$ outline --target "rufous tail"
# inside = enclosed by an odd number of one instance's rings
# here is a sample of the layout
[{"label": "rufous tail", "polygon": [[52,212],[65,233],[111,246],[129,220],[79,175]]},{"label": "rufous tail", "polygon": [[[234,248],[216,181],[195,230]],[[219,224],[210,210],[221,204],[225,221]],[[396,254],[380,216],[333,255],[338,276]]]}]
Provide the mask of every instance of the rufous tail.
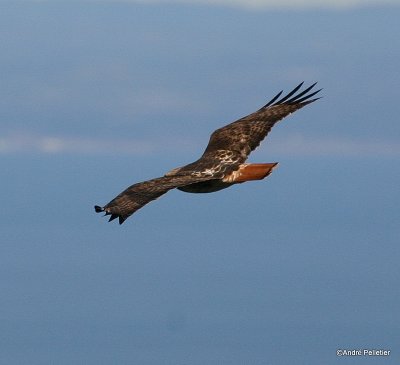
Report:
[{"label": "rufous tail", "polygon": [[222,180],[225,182],[236,183],[240,183],[253,180],[261,180],[268,176],[272,171],[279,163],[255,163],[253,164],[242,164],[237,171],[234,172],[227,176]]}]

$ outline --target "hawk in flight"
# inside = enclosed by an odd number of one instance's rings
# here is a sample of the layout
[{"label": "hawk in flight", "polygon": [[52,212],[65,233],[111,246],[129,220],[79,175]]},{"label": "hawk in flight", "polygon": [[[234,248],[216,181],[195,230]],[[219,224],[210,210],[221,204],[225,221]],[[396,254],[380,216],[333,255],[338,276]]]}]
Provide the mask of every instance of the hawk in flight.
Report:
[{"label": "hawk in flight", "polygon": [[192,193],[205,193],[214,192],[231,186],[231,185],[253,180],[262,180],[270,174],[278,163],[245,163],[249,155],[267,135],[276,123],[297,110],[319,99],[319,97],[313,98],[321,89],[316,91],[312,90],[316,83],[300,92],[303,82],[285,96],[281,98],[282,91],[264,106],[255,112],[223,127],[212,133],[208,144],[202,156],[196,161],[185,166],[176,168],[168,172],[164,176],[132,185],[125,190],[103,207],[95,206],[95,212],[105,212],[105,215],[110,215],[109,221],[118,218],[120,225],[131,215],[148,203],[158,198],[172,189],[176,188],[182,191]]}]

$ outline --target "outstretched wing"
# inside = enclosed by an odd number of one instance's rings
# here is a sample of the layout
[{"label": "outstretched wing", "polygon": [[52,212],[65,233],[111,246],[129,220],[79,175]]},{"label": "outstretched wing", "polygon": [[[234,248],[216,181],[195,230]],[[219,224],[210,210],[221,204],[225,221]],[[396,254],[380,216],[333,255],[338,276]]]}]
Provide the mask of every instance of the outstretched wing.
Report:
[{"label": "outstretched wing", "polygon": [[185,175],[169,176],[165,176],[142,182],[134,184],[125,190],[103,207],[95,206],[96,212],[105,212],[105,215],[110,215],[109,222],[119,217],[119,223],[122,224],[128,217],[148,203],[158,198],[172,189],[192,184],[217,178],[214,176],[203,175],[183,174]]},{"label": "outstretched wing", "polygon": [[239,159],[238,163],[243,163],[247,158],[251,151],[253,151],[267,135],[275,124],[290,114],[307,105],[319,99],[319,98],[311,98],[321,90],[312,91],[316,83],[302,91],[298,92],[304,83],[302,82],[288,94],[280,99],[282,91],[264,106],[257,111],[217,130],[212,133],[209,143],[202,157],[208,159],[213,155],[222,151],[230,151],[236,154]]}]

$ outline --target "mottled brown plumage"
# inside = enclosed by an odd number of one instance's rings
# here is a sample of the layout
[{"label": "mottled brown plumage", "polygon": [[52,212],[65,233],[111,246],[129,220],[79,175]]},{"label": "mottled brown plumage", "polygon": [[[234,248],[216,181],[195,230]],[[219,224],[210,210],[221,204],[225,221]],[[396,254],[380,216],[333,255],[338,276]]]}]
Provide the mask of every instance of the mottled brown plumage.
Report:
[{"label": "mottled brown plumage", "polygon": [[282,91],[275,96],[270,102],[255,112],[217,130],[212,133],[208,144],[202,156],[196,161],[185,166],[173,169],[161,177],[132,185],[103,207],[95,206],[96,212],[103,212],[111,216],[109,221],[118,218],[120,224],[136,211],[151,201],[156,199],[170,190],[176,188],[183,191],[193,193],[206,193],[220,190],[235,184],[251,180],[261,180],[270,174],[277,163],[255,164],[244,164],[250,153],[256,148],[267,135],[273,126],[283,118],[320,98],[311,98],[321,90],[310,92],[316,83],[298,93],[303,84],[303,82],[288,94],[280,99]]}]

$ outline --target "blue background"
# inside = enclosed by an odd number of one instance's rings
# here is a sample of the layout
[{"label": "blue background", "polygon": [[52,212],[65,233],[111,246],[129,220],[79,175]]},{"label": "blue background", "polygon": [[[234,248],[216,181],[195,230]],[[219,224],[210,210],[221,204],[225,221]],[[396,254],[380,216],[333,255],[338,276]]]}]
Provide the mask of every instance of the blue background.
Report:
[{"label": "blue background", "polygon": [[[138,4],[103,2],[1,2],[0,7],[0,179],[1,183],[0,240],[0,363],[5,364],[287,364],[399,364],[399,332],[399,251],[400,153],[399,92],[400,74],[399,9],[398,5],[339,9],[248,9],[208,5]],[[302,81],[319,82],[324,98],[280,122],[251,158],[252,162],[280,162],[280,166],[267,180],[240,185],[214,194],[196,195],[173,191],[137,213],[122,225],[108,223],[93,211],[93,204],[105,204],[129,184],[162,175],[168,170],[197,159],[215,129],[257,109],[283,88],[288,91]],[[347,349],[370,348],[392,350],[387,358],[337,358],[336,349]]]}]

